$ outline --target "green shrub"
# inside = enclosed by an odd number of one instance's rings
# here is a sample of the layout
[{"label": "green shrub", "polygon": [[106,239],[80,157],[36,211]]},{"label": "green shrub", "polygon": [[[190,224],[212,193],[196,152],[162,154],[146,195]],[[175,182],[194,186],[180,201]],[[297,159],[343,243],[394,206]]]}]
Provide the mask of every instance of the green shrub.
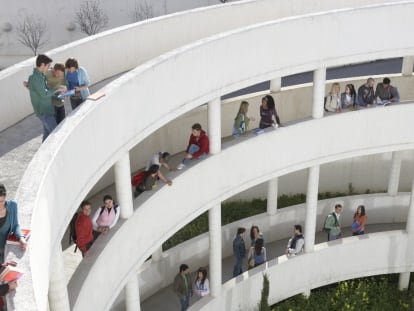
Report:
[{"label": "green shrub", "polygon": [[269,293],[269,279],[267,275],[268,274],[263,274],[263,286],[261,294],[261,299],[259,305],[259,311],[271,311],[268,301]]},{"label": "green shrub", "polygon": [[272,311],[308,311],[339,310],[337,311],[348,310],[362,311],[369,310],[391,311],[398,310],[413,310],[414,305],[413,302],[414,296],[412,291],[398,291],[398,275],[394,274],[392,275],[385,275],[344,281],[336,284],[313,290],[308,300],[301,295],[292,297],[272,306]]},{"label": "green shrub", "polygon": [[[222,226],[239,220],[266,212],[267,208],[267,200],[263,199],[254,199],[251,201],[236,201],[223,203],[221,211],[222,215]],[[163,244],[163,250],[166,250],[194,237],[203,233],[208,232],[208,213],[206,212],[195,219],[178,231],[169,239]],[[282,195],[278,197],[278,209],[304,203],[306,202],[306,195],[301,193],[286,195]],[[320,200],[337,197],[346,196],[346,193],[336,192],[334,193],[328,192],[318,194],[318,199]]]}]

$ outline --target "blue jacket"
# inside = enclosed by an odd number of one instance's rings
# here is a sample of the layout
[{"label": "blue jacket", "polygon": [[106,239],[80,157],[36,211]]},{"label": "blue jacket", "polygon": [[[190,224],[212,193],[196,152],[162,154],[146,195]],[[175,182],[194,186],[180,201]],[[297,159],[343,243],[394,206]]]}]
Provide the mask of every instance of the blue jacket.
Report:
[{"label": "blue jacket", "polygon": [[7,214],[7,218],[6,222],[10,222],[10,226],[8,231],[5,236],[0,236],[0,246],[3,250],[4,249],[6,241],[8,237],[13,232],[19,240],[22,236],[18,219],[17,203],[16,202],[11,200],[7,200],[6,203]]},{"label": "blue jacket", "polygon": [[[83,67],[80,66],[76,71],[78,75],[79,86],[83,86],[85,85],[89,86],[90,85],[90,81],[88,75],[86,71]],[[90,94],[90,93],[88,88],[84,89],[81,89],[80,91],[82,99],[85,100]],[[69,88],[69,85],[66,86]]]},{"label": "blue jacket", "polygon": [[245,245],[243,238],[239,235],[237,235],[233,241],[233,252],[234,256],[238,259],[240,259],[244,258],[246,254],[246,250]]}]

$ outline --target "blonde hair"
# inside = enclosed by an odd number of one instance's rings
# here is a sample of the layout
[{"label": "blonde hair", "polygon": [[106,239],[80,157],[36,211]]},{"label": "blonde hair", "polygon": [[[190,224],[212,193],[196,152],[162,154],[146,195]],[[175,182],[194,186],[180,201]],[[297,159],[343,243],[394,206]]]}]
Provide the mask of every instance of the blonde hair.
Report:
[{"label": "blonde hair", "polygon": [[332,84],[330,94],[332,94],[330,95],[335,94],[335,88],[338,87],[339,87],[338,95],[340,92],[340,84],[336,82]]}]

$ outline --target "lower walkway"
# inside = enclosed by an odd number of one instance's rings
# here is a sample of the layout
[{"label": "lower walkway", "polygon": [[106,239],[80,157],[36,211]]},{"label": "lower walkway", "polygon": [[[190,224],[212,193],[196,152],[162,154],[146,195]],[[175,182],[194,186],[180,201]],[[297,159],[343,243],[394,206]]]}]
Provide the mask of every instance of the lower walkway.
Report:
[{"label": "lower walkway", "polygon": [[[180,306],[178,298],[175,296],[171,284],[142,302],[141,307],[141,311],[163,311],[167,310],[169,311],[180,310]],[[288,239],[283,239],[265,245],[267,250],[268,261],[284,254]],[[366,231],[370,233],[394,230],[399,230],[405,228],[405,223],[398,223],[396,224],[383,224],[367,225]],[[222,281],[225,283],[232,278],[232,274],[234,262],[233,257],[228,257],[223,259],[222,266]],[[124,299],[118,298],[114,305],[110,310],[115,311],[125,310]],[[316,237],[315,244],[327,241],[326,234],[321,231],[316,233]],[[347,237],[351,236],[351,229],[346,227],[343,231],[343,237]],[[250,239],[247,230],[245,236],[246,247],[249,246]],[[195,271],[200,267],[190,267],[190,271]],[[247,261],[245,259],[243,269],[246,269],[247,265]],[[190,305],[195,302],[193,300]],[[292,235],[293,233],[293,227],[292,229]],[[178,272],[178,267],[177,268],[177,274]]]}]

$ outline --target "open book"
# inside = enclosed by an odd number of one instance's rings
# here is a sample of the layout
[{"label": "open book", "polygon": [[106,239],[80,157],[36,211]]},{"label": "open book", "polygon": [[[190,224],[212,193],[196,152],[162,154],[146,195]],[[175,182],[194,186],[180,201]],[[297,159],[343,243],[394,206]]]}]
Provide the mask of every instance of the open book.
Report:
[{"label": "open book", "polygon": [[57,96],[58,99],[62,99],[67,96],[71,96],[75,95],[75,90],[70,90],[66,92],[58,95]]},{"label": "open book", "polygon": [[23,271],[20,269],[16,267],[9,265],[7,266],[6,266],[0,275],[0,280],[4,282],[10,282],[18,279],[23,275]]},{"label": "open book", "polygon": [[[6,242],[9,244],[19,245],[19,241],[14,233],[8,237],[8,238]],[[26,240],[26,242],[29,238],[31,233],[31,230],[29,229],[21,229],[21,232],[23,236]]]}]

